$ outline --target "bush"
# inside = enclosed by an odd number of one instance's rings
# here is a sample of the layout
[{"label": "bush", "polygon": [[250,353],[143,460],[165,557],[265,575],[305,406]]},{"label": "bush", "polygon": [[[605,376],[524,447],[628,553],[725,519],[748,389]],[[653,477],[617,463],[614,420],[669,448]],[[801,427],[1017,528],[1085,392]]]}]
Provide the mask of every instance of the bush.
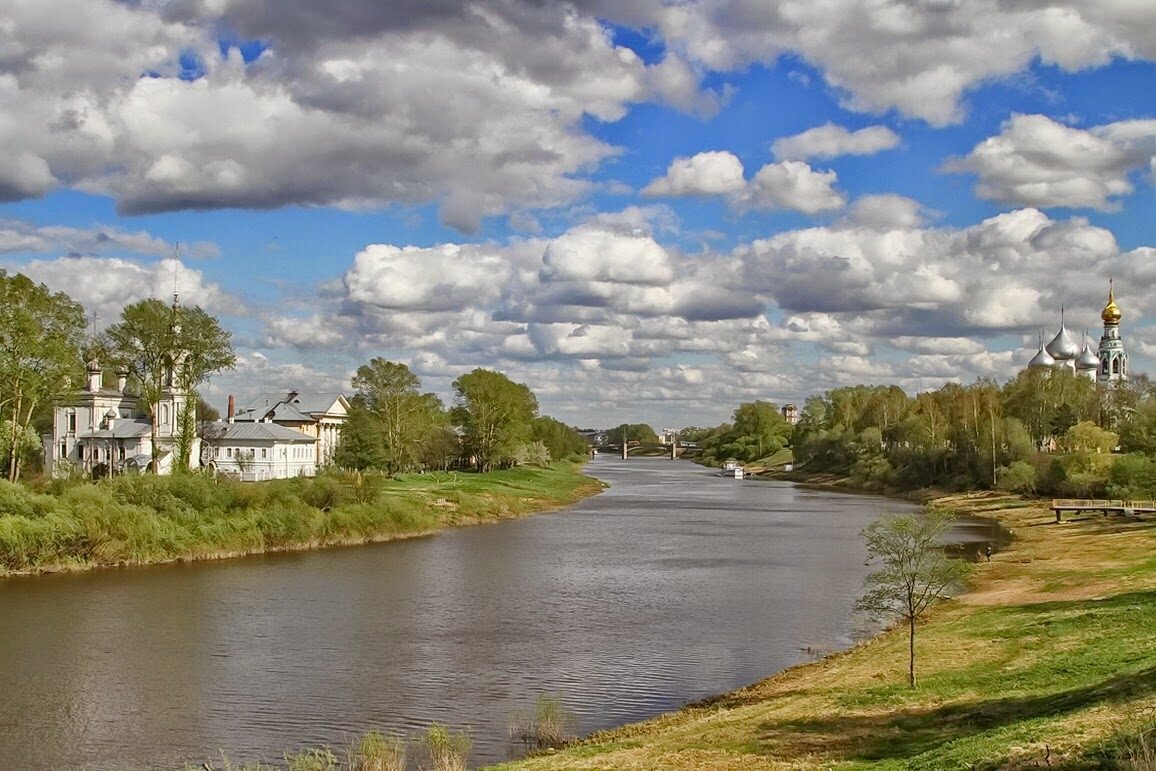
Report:
[{"label": "bush", "polygon": [[1036,489],[1036,468],[1026,461],[1017,460],[1005,467],[1001,467],[998,472],[998,489],[1006,491],[1025,494],[1033,494]]}]

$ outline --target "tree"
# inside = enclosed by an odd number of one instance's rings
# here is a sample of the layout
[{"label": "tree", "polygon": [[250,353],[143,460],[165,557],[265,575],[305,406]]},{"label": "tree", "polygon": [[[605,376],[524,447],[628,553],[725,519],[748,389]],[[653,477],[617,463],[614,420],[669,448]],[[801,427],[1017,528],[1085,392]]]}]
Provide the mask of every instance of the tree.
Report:
[{"label": "tree", "polygon": [[464,450],[475,457],[475,464],[479,471],[487,471],[504,458],[512,458],[519,446],[529,441],[533,419],[537,412],[537,399],[527,386],[515,383],[501,373],[479,368],[453,381],[457,402],[452,411],[453,423],[461,428]]},{"label": "tree", "polygon": [[933,509],[923,514],[885,514],[862,531],[869,556],[866,564],[880,564],[879,569],[869,574],[865,580],[866,592],[859,598],[856,607],[873,615],[898,617],[907,623],[909,640],[908,682],[913,689],[916,684],[915,657],[915,637],[916,623],[937,599],[944,597],[970,573],[971,565],[963,560],[948,558],[941,541],[956,517],[946,510]]},{"label": "tree", "polygon": [[44,284],[36,284],[23,274],[9,275],[0,269],[0,418],[5,418],[8,435],[5,440],[8,479],[14,481],[19,477],[22,455],[33,414],[40,404],[60,397],[70,389],[72,377],[80,375],[80,347],[85,324],[83,308],[64,293],[52,293]]},{"label": "tree", "polygon": [[659,440],[657,434],[649,424],[642,423],[636,424],[628,424],[624,423],[612,429],[608,432],[611,442],[620,442],[625,437],[626,442],[634,442],[656,444]]},{"label": "tree", "polygon": [[355,391],[354,399],[364,407],[368,417],[378,424],[380,445],[379,462],[390,475],[422,464],[423,448],[428,439],[446,422],[444,406],[435,394],[420,394],[420,381],[405,364],[374,358],[367,364],[359,367],[351,382]]},{"label": "tree", "polygon": [[122,312],[121,321],[105,330],[103,342],[115,363],[126,370],[139,388],[141,400],[152,417],[151,435],[153,470],[157,472],[159,455],[157,407],[166,389],[172,389],[185,395],[177,417],[176,446],[176,468],[188,469],[195,431],[196,387],[211,375],[234,366],[236,359],[228,332],[221,328],[217,319],[198,307],[183,308],[175,300],[171,308],[155,297],[127,306]]},{"label": "tree", "polygon": [[532,426],[531,435],[532,440],[542,443],[548,451],[552,460],[559,460],[572,456],[585,456],[587,449],[586,442],[574,429],[555,419],[547,416],[541,416],[534,419]]}]

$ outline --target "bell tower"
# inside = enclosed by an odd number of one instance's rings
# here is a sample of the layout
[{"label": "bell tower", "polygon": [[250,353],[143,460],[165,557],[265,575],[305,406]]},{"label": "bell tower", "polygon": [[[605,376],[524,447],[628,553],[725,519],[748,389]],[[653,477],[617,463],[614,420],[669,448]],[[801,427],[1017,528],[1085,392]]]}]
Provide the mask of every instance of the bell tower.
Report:
[{"label": "bell tower", "polygon": [[1110,278],[1108,301],[1101,314],[1104,325],[1098,351],[1100,366],[1097,378],[1100,382],[1119,382],[1127,379],[1128,369],[1128,357],[1121,338],[1119,326],[1123,315],[1114,298],[1114,289]]}]

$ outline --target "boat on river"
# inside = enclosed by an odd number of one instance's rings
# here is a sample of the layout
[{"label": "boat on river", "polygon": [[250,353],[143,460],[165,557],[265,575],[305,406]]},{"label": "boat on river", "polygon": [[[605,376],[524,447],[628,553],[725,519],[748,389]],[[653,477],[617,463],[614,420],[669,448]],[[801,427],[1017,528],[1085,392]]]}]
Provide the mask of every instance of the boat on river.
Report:
[{"label": "boat on river", "polygon": [[728,460],[723,463],[720,475],[728,478],[743,479],[745,474],[744,468],[735,460]]}]

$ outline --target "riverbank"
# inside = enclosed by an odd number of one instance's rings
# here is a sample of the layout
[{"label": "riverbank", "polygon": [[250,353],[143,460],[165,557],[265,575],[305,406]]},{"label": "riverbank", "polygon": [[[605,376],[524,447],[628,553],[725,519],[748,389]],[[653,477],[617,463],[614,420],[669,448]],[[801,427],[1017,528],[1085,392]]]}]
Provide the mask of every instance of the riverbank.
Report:
[{"label": "riverbank", "polygon": [[916,636],[920,688],[911,691],[905,685],[906,639],[904,630],[891,630],[857,647],[786,671],[748,687],[645,722],[598,733],[561,752],[499,767],[503,769],[736,769],[904,767],[915,768],[1125,767],[1129,743],[1156,727],[1156,647],[1152,643],[1152,619],[1156,618],[1156,519],[1086,517],[1057,524],[1045,504],[997,494],[966,494],[936,498],[933,503],[964,514],[994,518],[1016,536],[1012,546],[979,565],[967,594],[938,606]]},{"label": "riverbank", "polygon": [[479,474],[451,472],[401,476],[391,479],[373,475],[341,474],[258,483],[221,482],[201,474],[167,477],[123,476],[93,484],[62,485],[51,493],[36,493],[16,484],[0,483],[0,576],[227,558],[278,551],[296,551],[384,541],[426,535],[443,529],[508,519],[563,507],[602,490],[604,484],[582,473],[580,464],[559,463],[547,468],[523,468]]}]

